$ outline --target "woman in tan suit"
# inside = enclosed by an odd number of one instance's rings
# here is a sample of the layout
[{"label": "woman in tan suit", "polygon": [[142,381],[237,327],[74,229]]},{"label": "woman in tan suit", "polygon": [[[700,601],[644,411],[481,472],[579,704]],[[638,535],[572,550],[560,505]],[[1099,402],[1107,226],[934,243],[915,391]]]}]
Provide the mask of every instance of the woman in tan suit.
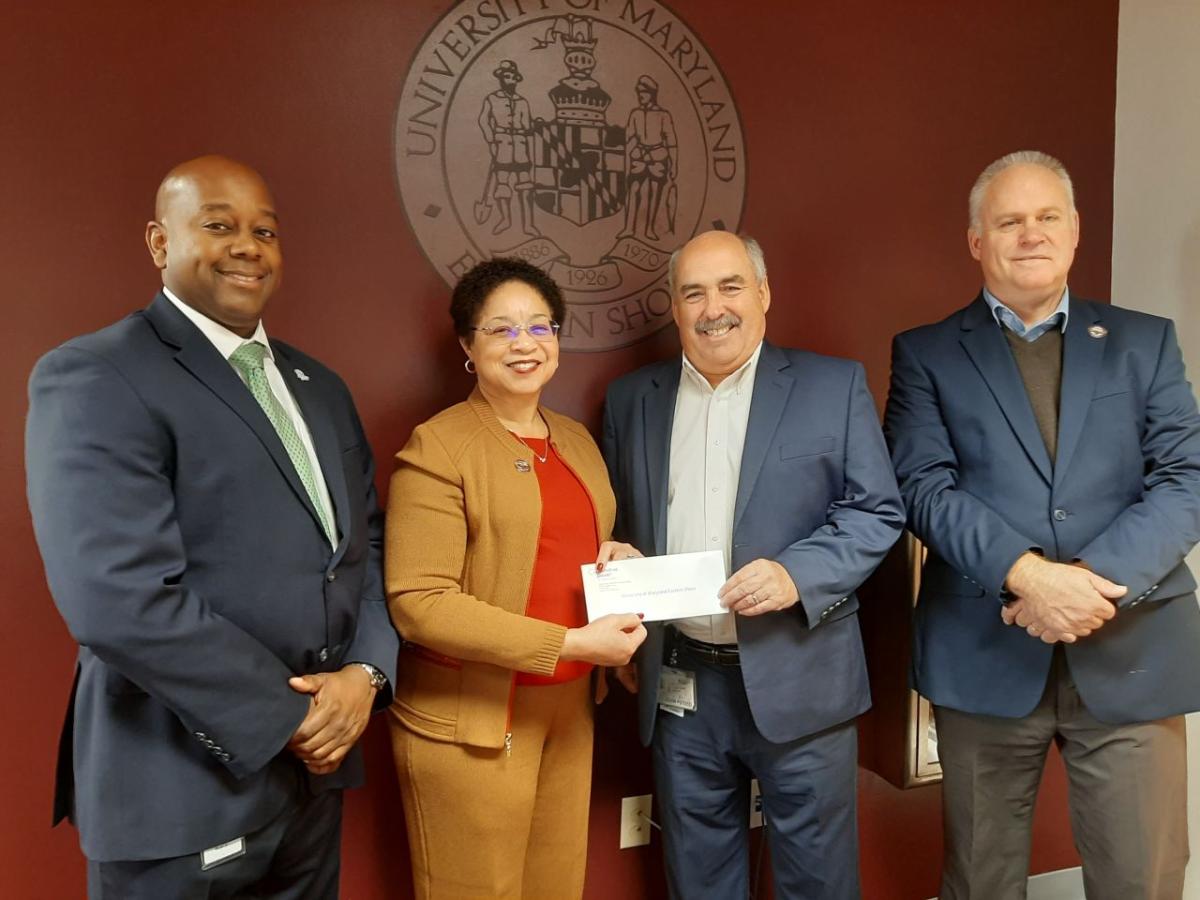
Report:
[{"label": "woman in tan suit", "polygon": [[638,554],[634,548],[609,541],[616,505],[598,448],[582,424],[540,406],[541,391],[559,366],[558,325],[565,311],[560,289],[542,270],[516,259],[495,259],[478,264],[456,285],[450,306],[455,329],[478,384],[469,397],[418,426],[397,459],[388,502],[386,578],[391,617],[405,640],[390,717],[393,748],[405,811],[417,898],[579,898],[584,877],[592,748],[592,668],[626,664],[646,633],[637,615],[610,616],[586,623],[579,564]]}]

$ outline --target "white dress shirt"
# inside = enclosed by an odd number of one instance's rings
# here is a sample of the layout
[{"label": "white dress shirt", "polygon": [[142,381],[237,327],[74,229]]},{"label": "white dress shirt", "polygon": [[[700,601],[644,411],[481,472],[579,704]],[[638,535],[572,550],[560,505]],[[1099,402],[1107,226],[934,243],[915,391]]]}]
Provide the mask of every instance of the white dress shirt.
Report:
[{"label": "white dress shirt", "polygon": [[[667,517],[667,553],[721,550],[724,556],[726,573],[730,573],[733,518],[755,375],[761,350],[761,342],[745,364],[714,387],[684,356],[671,433]],[[672,623],[681,633],[693,638],[715,644],[737,644],[735,614],[725,614],[676,620]]]},{"label": "white dress shirt", "polygon": [[[309,460],[322,509],[327,521],[336,524],[330,496],[308,427],[277,366],[261,320],[251,338],[245,339],[189,306],[164,287],[163,293],[204,335],[227,361],[238,348],[248,341],[260,343],[266,348],[264,367],[270,389],[289,417],[301,441]],[[331,544],[336,550],[336,539],[331,539]],[[234,371],[239,371],[231,364]]]}]

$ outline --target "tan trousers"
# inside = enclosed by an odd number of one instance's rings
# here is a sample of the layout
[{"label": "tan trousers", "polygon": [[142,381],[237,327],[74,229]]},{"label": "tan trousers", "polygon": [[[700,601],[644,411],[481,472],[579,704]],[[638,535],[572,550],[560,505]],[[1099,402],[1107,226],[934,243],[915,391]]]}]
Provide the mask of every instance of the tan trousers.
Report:
[{"label": "tan trousers", "polygon": [[569,900],[582,896],[585,869],[593,735],[593,705],[588,677],[557,685],[516,687],[513,703],[511,753],[433,740],[414,734],[394,718],[389,721],[408,834],[416,900]]},{"label": "tan trousers", "polygon": [[1087,713],[1072,679],[1061,647],[1056,652],[1046,691],[1033,713],[1019,720],[969,714],[942,707],[934,708],[943,780],[944,825],[946,849],[940,900],[1024,900],[1026,893],[1034,803],[1051,739],[1058,744],[1067,770],[1072,833],[1083,863],[1085,893],[1089,900],[1180,900],[1188,852],[1186,801],[1186,740],[1183,717],[1123,725],[1104,724]]}]

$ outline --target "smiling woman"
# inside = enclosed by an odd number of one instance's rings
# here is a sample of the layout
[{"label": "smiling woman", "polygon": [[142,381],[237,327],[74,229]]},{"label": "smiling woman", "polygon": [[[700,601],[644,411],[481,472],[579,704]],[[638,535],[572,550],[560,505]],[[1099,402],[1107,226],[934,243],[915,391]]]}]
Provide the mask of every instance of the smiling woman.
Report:
[{"label": "smiling woman", "polygon": [[515,433],[542,438],[546,437],[545,424],[538,416],[536,406],[542,390],[557,369],[559,360],[558,327],[552,306],[535,287],[524,281],[511,280],[501,284],[489,293],[475,313],[479,326],[472,326],[469,337],[460,336],[460,342],[477,376],[479,389],[509,429]]},{"label": "smiling woman", "polygon": [[[391,716],[392,742],[408,825],[416,896],[579,897],[583,887],[592,749],[591,675],[595,666],[625,665],[646,634],[637,614],[611,615],[587,623],[579,565],[639,554],[632,546],[610,542],[616,505],[600,453],[584,426],[539,405],[541,392],[559,366],[558,324],[565,312],[560,289],[544,271],[517,259],[480,262],[454,289],[450,310],[468,369],[478,375],[472,396],[419,426],[400,453],[389,496],[386,577],[390,613],[406,643]],[[603,696],[603,670],[598,671],[595,695]]]}]

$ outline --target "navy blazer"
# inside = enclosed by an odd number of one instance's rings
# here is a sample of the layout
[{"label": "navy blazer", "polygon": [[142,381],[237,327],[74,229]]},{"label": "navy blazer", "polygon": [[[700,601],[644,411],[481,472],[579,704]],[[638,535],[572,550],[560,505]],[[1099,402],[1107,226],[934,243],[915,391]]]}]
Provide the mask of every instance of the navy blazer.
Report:
[{"label": "navy blazer", "polygon": [[1051,462],[1007,340],[981,296],[943,321],[896,336],[885,428],[912,530],[929,548],[916,617],[913,672],[916,689],[935,703],[973,713],[1012,717],[1028,715],[1043,694],[1053,647],[1001,621],[999,599],[1007,572],[1018,557],[1032,548],[1054,561],[1081,561],[1102,576],[1129,587],[1115,618],[1092,635],[1065,646],[1071,673],[1090,713],[1112,723],[1150,720],[1200,708],[1200,615],[1193,592],[1196,582],[1182,560],[1200,537],[1200,420],[1170,320],[1072,297],[1064,343],[1056,461]]},{"label": "navy blazer", "polygon": [[315,510],[270,422],[232,367],[188,319],[160,293],[151,306],[99,332],[74,339],[42,357],[31,376],[26,442],[29,502],[52,596],[79,648],[76,677],[60,750],[55,822],[68,813],[78,825],[83,851],[92,860],[156,859],[193,853],[257,829],[295,798],[298,779],[308,778],[315,791],[360,783],[362,759],[352,754],[332,776],[310,777],[284,746],[308,710],[309,700],[287,686],[291,675],[337,670],[345,661],[370,661],[394,680],[397,638],[387,615],[380,568],[381,521],[374,493],[372,455],[346,386],[330,369],[283,343],[271,342],[278,365],[308,425],[333,503],[341,541],[332,553]]},{"label": "navy blazer", "polygon": [[[774,559],[786,568],[799,592],[801,601],[789,610],[737,620],[742,672],[750,708],[759,731],[772,742],[787,742],[846,721],[870,707],[869,688],[858,622],[856,589],[877,566],[903,530],[903,511],[863,368],[856,362],[782,348],[764,342],[756,373],[736,497],[731,558],[733,572],[756,558]],[[602,447],[617,499],[615,535],[650,555],[666,553],[668,474],[672,426],[682,362],[676,358],[650,365],[613,382],[607,393]],[[657,709],[656,693],[663,652],[663,627],[652,624],[637,657],[639,669],[639,725],[642,742],[650,744]]]}]

